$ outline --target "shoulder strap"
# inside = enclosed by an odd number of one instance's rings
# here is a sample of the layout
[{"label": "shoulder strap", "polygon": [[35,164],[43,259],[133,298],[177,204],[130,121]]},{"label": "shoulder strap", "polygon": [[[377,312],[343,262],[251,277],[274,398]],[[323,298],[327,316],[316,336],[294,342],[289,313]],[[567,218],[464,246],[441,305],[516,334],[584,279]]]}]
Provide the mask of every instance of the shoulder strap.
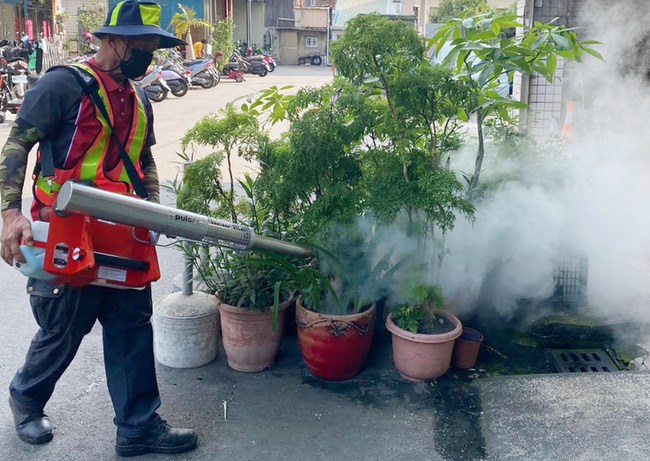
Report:
[{"label": "shoulder strap", "polygon": [[93,101],[95,105],[105,119],[111,130],[111,136],[118,146],[121,159],[131,182],[137,195],[144,199],[148,198],[149,194],[144,187],[143,183],[137,172],[136,168],[127,153],[124,145],[116,135],[105,107],[104,103],[99,95],[99,82],[91,75],[75,66],[60,66],[69,70],[78,82],[84,93],[88,95]]}]

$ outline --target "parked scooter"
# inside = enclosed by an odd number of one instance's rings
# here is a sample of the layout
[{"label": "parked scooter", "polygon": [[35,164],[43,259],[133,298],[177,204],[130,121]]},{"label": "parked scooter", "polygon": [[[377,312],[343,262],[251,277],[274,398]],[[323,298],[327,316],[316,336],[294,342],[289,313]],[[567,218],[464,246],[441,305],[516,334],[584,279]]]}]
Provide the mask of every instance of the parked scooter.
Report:
[{"label": "parked scooter", "polygon": [[255,60],[248,61],[243,58],[239,52],[235,50],[229,62],[223,67],[224,74],[228,74],[232,71],[236,71],[255,74],[264,77],[269,73],[265,63],[261,61]]},{"label": "parked scooter", "polygon": [[172,68],[165,69],[163,65],[162,70],[162,79],[168,86],[172,94],[177,97],[181,97],[187,94],[189,87],[189,83],[186,77],[184,71],[182,75],[176,70]]},{"label": "parked scooter", "polygon": [[179,53],[170,49],[169,56],[173,63],[184,68],[191,84],[193,86],[197,85],[207,89],[216,86],[220,81],[220,75],[214,68],[212,60],[208,59],[199,59],[192,61],[184,61]]},{"label": "parked scooter", "polygon": [[38,80],[38,76],[32,75],[28,75],[27,67],[23,68],[14,64],[19,61],[8,62],[5,58],[0,58],[0,123],[4,122],[6,112],[17,114],[22,103],[22,99],[27,89]]},{"label": "parked scooter", "polygon": [[18,98],[23,98],[26,91],[31,83],[38,79],[38,77],[29,75],[28,63],[20,58],[14,58],[2,59],[2,64],[9,76],[9,83]]},{"label": "parked scooter", "polygon": [[263,62],[266,65],[268,72],[273,72],[277,66],[275,59],[272,56],[259,54],[253,54],[253,49],[247,46],[246,54],[244,58],[245,60],[250,61],[254,60]]},{"label": "parked scooter", "polygon": [[272,56],[266,55],[264,55],[264,60],[267,66],[267,68],[269,72],[273,72],[277,66],[277,64],[275,60]]},{"label": "parked scooter", "polygon": [[151,101],[156,102],[164,101],[170,91],[170,88],[162,77],[162,67],[150,68],[151,70],[141,79],[133,81],[135,85],[143,89]]}]

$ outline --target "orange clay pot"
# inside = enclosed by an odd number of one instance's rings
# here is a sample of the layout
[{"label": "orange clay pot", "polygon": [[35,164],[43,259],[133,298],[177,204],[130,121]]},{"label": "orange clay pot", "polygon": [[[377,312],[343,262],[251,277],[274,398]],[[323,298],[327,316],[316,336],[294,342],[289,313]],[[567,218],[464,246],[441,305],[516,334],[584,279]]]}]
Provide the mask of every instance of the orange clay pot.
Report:
[{"label": "orange clay pot", "polygon": [[456,326],[452,331],[440,334],[414,334],[395,325],[392,320],[392,314],[387,317],[386,327],[392,334],[393,361],[400,375],[407,380],[416,382],[441,377],[449,368],[455,341],[462,333],[462,325],[459,319],[450,313],[440,312],[435,315],[443,315]]},{"label": "orange clay pot", "polygon": [[277,326],[275,333],[273,329],[273,308],[268,312],[255,311],[240,307],[232,306],[219,301],[219,308],[221,316],[221,323],[222,339],[229,366],[235,370],[245,372],[258,372],[272,366],[278,353],[283,333],[285,314],[293,299],[283,302],[279,307]]},{"label": "orange clay pot", "polygon": [[480,348],[484,339],[483,335],[479,332],[473,329],[467,327],[463,327],[463,331],[460,337],[456,339],[451,363],[454,368],[465,369],[469,369],[475,367]]}]

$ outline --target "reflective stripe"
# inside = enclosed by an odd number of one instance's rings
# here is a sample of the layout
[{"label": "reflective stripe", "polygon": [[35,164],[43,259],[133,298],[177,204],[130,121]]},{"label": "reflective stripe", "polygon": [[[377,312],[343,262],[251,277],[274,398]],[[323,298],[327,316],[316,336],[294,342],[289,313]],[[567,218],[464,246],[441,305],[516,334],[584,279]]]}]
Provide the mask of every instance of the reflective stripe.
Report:
[{"label": "reflective stripe", "polygon": [[[134,87],[135,99],[134,103],[136,106],[133,111],[134,119],[131,126],[136,128],[131,130],[130,136],[125,147],[132,162],[136,165],[139,160],[140,155],[144,146],[147,124],[147,115],[142,102],[137,92]],[[119,179],[119,181],[126,182],[130,184],[132,183],[125,168],[123,166],[123,162],[120,162],[122,169]]]},{"label": "reflective stripe", "polygon": [[156,26],[160,27],[161,6],[156,4],[139,4],[140,13],[143,25],[150,26]]},{"label": "reflective stripe", "polygon": [[45,177],[44,179],[40,173],[35,181],[36,187],[48,195],[51,195],[50,189],[54,193],[59,192],[61,185],[52,180],[51,184]]},{"label": "reflective stripe", "polygon": [[99,84],[99,89],[98,93],[110,118],[110,127],[101,113],[94,105],[96,116],[102,125],[101,132],[84,156],[82,163],[79,179],[93,181],[101,170],[104,156],[109,145],[111,133],[111,126],[114,125],[114,117],[110,105],[106,91],[99,77],[89,66],[82,64],[72,64],[93,76]]},{"label": "reflective stripe", "polygon": [[111,18],[109,24],[109,26],[115,26],[117,25],[119,13],[124,3],[125,2],[119,2],[115,7],[112,13]]}]

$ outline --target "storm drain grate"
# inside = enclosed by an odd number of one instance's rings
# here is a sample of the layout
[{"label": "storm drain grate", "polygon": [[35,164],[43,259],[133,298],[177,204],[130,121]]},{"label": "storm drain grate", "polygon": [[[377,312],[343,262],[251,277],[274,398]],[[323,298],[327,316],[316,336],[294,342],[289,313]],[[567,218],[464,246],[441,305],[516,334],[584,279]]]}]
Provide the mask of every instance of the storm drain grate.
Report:
[{"label": "storm drain grate", "polygon": [[581,350],[571,349],[559,350],[552,350],[551,353],[560,372],[565,373],[583,373],[606,372],[618,371],[618,369],[607,353],[599,349],[587,349]]}]

